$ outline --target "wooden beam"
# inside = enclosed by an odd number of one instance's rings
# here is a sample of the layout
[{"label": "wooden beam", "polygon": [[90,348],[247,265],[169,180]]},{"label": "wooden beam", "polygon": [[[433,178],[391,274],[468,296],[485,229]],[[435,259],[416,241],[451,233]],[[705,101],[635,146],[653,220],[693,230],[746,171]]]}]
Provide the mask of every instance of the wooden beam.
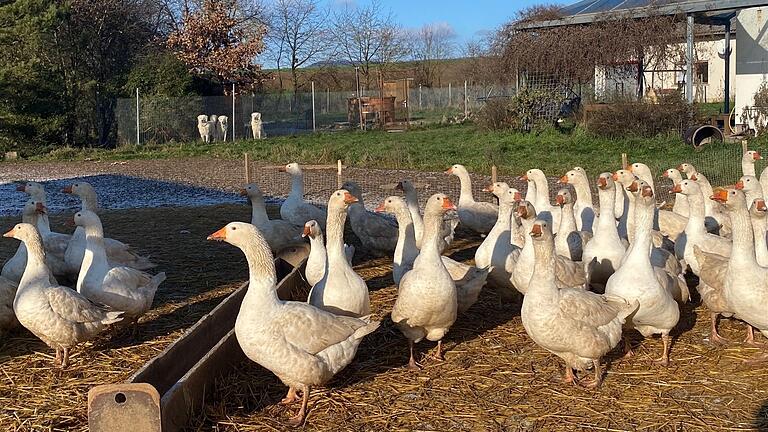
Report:
[{"label": "wooden beam", "polygon": [[[302,171],[315,170],[337,170],[338,167],[336,163],[332,165],[300,165]],[[274,170],[279,169],[285,167],[285,165],[267,165],[259,168],[261,169]],[[341,167],[346,169],[346,166]]]}]

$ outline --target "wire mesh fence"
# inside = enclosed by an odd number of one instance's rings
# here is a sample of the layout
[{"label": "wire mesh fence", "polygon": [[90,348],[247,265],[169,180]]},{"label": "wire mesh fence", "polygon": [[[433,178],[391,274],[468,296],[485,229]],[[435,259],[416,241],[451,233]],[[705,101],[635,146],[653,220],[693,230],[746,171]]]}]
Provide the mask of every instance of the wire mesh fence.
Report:
[{"label": "wire mesh fence", "polygon": [[[381,123],[407,125],[413,122],[422,123],[457,121],[478,110],[488,99],[509,97],[515,94],[515,86],[466,86],[462,84],[431,88],[422,86],[412,88],[406,83],[401,93],[392,97],[385,108],[377,108],[376,100],[383,100],[379,90],[363,90],[359,102],[355,90],[336,92],[318,89],[313,92],[287,92],[263,94],[238,94],[231,96],[196,96],[180,97],[142,96],[138,91],[136,97],[118,99],[116,109],[118,144],[132,144],[186,142],[202,139],[198,124],[198,116],[204,115],[211,121],[211,116],[226,117],[228,125],[227,140],[255,138],[251,113],[260,113],[264,136],[277,136],[346,129],[357,127],[362,123],[366,127]],[[214,136],[213,140],[222,140],[224,136]]]}]

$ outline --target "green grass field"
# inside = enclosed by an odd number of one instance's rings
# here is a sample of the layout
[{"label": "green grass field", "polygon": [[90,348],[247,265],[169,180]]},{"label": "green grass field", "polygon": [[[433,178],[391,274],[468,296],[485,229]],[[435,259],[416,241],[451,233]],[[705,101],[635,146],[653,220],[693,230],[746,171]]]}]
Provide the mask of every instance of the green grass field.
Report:
[{"label": "green grass field", "polygon": [[[593,174],[618,169],[622,153],[627,153],[631,161],[643,161],[658,173],[683,161],[688,161],[698,165],[700,170],[724,181],[736,181],[732,177],[740,170],[739,161],[741,150],[740,144],[712,144],[697,152],[676,136],[662,136],[654,138],[628,138],[616,140],[595,137],[577,129],[570,133],[547,131],[538,134],[481,131],[471,124],[413,129],[406,132],[356,131],[310,134],[287,137],[274,137],[259,141],[244,140],[233,143],[204,144],[200,142],[157,145],[123,146],[113,150],[99,150],[62,148],[45,155],[33,157],[32,160],[81,160],[88,159],[117,160],[205,156],[239,158],[247,151],[253,160],[274,163],[297,161],[308,163],[332,163],[341,158],[346,165],[376,168],[411,169],[430,171],[442,170],[454,163],[462,163],[472,171],[488,172],[494,163],[504,174],[518,173],[535,166],[552,175],[559,175],[574,166],[582,166]],[[749,146],[761,150],[764,141]]]}]

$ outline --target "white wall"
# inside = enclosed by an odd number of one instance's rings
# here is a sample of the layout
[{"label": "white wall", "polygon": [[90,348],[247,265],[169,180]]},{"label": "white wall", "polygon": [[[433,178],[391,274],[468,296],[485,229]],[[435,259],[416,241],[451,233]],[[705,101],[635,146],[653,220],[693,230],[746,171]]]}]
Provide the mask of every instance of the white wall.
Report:
[{"label": "white wall", "polygon": [[754,104],[754,95],[760,86],[768,77],[768,8],[753,8],[740,11],[735,20],[737,49],[735,86],[736,90],[735,111],[737,124],[749,124],[750,120],[743,117],[744,108]]}]

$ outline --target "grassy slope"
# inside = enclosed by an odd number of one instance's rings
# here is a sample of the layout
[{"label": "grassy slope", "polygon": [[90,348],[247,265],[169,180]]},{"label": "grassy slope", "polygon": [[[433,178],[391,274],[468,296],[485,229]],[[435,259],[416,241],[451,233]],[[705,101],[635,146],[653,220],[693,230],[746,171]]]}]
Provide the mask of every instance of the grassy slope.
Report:
[{"label": "grassy slope", "polygon": [[248,151],[254,160],[282,163],[293,160],[308,163],[333,163],[340,158],[348,165],[401,169],[442,170],[454,163],[461,163],[475,171],[488,171],[493,163],[506,173],[517,173],[531,167],[539,167],[552,174],[559,174],[576,165],[582,166],[592,173],[615,170],[620,163],[621,152],[628,153],[630,161],[643,161],[656,170],[671,167],[686,160],[703,165],[716,165],[724,160],[734,161],[728,165],[739,164],[740,146],[732,144],[709,145],[702,152],[695,152],[677,137],[635,138],[612,140],[594,137],[579,131],[567,135],[555,131],[538,134],[481,131],[470,125],[417,129],[402,133],[389,133],[380,131],[323,133],[290,137],[275,137],[260,141],[239,141],[235,143],[205,145],[201,143],[137,146],[125,146],[112,151],[61,149],[35,159],[42,160],[123,159],[207,156],[238,158]]}]

